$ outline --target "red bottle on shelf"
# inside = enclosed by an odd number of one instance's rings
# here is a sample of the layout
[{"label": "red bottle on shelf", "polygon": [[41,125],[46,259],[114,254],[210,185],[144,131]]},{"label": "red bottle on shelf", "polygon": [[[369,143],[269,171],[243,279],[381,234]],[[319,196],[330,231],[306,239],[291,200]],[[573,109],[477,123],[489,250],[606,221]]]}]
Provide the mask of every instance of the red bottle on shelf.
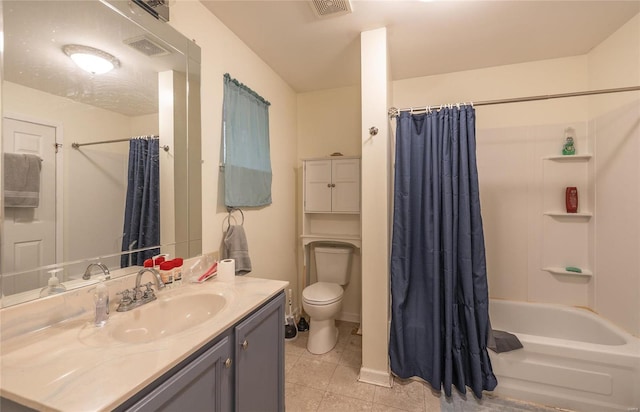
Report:
[{"label": "red bottle on shelf", "polygon": [[577,213],[578,207],[578,192],[576,187],[566,187],[566,209],[567,213]]}]

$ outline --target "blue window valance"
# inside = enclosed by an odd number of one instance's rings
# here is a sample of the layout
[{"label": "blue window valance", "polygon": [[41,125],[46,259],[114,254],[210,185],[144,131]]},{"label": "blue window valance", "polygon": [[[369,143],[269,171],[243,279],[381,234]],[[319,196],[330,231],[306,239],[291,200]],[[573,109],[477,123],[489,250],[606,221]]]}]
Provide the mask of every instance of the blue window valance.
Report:
[{"label": "blue window valance", "polygon": [[272,204],[271,192],[272,174],[270,158],[269,127],[268,107],[270,103],[245,85],[234,79],[227,73],[224,77],[223,128],[223,146],[222,151],[224,171],[225,199],[225,205],[229,207],[257,207]]}]

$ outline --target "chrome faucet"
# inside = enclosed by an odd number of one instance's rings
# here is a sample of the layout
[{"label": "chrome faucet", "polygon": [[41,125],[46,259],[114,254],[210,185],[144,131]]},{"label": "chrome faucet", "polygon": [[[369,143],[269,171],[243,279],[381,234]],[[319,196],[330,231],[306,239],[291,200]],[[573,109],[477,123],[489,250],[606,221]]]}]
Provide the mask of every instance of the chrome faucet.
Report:
[{"label": "chrome faucet", "polygon": [[109,280],[110,278],[110,272],[106,265],[105,265],[101,263],[92,263],[87,266],[87,267],[83,276],[82,279],[87,280],[89,280],[91,276],[91,269],[95,266],[99,267],[102,271],[104,275],[104,280]]},{"label": "chrome faucet", "polygon": [[165,287],[165,285],[162,280],[160,273],[156,269],[152,268],[142,268],[136,276],[136,281],[134,289],[134,292],[139,292],[140,285],[142,276],[145,272],[151,272],[154,277],[157,289],[159,290]]},{"label": "chrome faucet", "polygon": [[120,303],[116,310],[116,311],[121,312],[128,311],[157,299],[154,291],[152,288],[153,283],[149,282],[141,286],[147,287],[145,291],[140,291],[142,277],[144,273],[149,272],[153,275],[157,289],[159,290],[164,288],[165,286],[158,271],[153,268],[143,268],[137,273],[134,288],[131,290],[127,289],[122,292],[116,293],[122,296]]}]

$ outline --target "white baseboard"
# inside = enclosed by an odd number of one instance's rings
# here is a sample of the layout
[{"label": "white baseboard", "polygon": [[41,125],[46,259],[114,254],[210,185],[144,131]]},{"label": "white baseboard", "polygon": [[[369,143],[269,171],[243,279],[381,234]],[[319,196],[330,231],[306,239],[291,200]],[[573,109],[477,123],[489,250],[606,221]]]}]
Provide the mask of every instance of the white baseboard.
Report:
[{"label": "white baseboard", "polygon": [[356,313],[342,312],[335,318],[338,320],[350,322],[355,323],[360,323],[360,314]]},{"label": "white baseboard", "polygon": [[392,375],[387,371],[374,370],[372,369],[361,367],[359,376],[358,381],[384,387],[392,387],[393,379]]}]

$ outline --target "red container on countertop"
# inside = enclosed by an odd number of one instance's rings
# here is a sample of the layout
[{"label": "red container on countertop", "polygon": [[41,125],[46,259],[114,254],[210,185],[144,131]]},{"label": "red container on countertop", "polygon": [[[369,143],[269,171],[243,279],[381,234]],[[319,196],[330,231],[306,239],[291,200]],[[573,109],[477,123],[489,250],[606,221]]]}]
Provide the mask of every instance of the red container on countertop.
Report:
[{"label": "red container on countertop", "polygon": [[159,272],[163,283],[166,285],[172,284],[174,280],[173,273],[174,266],[172,261],[166,261],[159,264]]},{"label": "red container on countertop", "polygon": [[578,192],[576,187],[566,187],[566,209],[567,213],[577,213],[578,209]]}]

